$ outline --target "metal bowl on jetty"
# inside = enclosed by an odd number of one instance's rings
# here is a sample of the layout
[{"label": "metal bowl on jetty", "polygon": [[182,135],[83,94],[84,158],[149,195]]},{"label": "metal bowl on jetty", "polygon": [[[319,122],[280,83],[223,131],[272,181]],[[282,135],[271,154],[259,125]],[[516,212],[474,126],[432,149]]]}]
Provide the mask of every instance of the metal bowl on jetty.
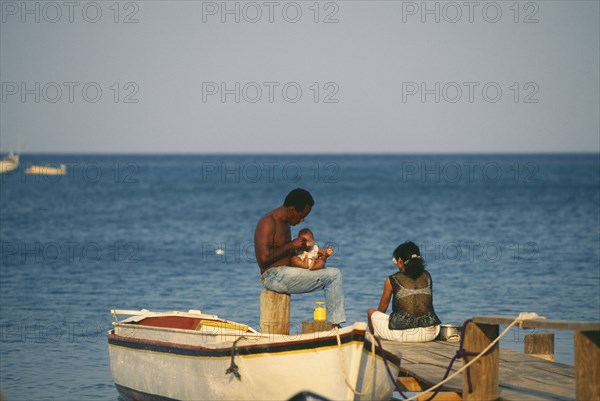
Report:
[{"label": "metal bowl on jetty", "polygon": [[454,324],[440,324],[440,332],[437,339],[439,340],[451,342],[456,342],[460,341],[462,332],[462,326]]}]

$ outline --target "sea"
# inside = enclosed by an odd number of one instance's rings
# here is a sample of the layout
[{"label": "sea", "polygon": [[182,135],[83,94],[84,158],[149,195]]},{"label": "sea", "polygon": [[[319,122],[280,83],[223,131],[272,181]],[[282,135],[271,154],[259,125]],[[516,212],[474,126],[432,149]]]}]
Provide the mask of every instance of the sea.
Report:
[{"label": "sea", "polygon": [[[258,328],[260,281],[253,249],[253,233],[259,217],[282,204],[288,191],[300,187],[311,191],[316,203],[306,221],[291,229],[294,237],[300,228],[311,227],[320,246],[334,246],[335,253],[326,264],[342,269],[348,323],[366,320],[367,308],[378,306],[385,278],[395,272],[391,252],[401,243],[410,239],[419,245],[433,279],[434,307],[442,322],[459,324],[476,315],[516,316],[522,312],[533,312],[550,319],[593,321],[600,320],[600,154],[589,154],[347,155],[232,155],[22,154],[19,169],[0,175],[0,388],[5,400],[119,400],[108,365],[107,334],[113,321],[111,309],[187,310],[196,309]],[[298,333],[302,322],[312,320],[314,303],[325,299],[322,293],[292,295],[291,333]],[[555,332],[555,356],[558,363],[574,364],[572,332]],[[536,331],[514,328],[501,340],[501,347],[522,351],[525,335]],[[58,166],[63,163],[68,171],[62,176],[27,175],[24,170],[30,165]]]}]

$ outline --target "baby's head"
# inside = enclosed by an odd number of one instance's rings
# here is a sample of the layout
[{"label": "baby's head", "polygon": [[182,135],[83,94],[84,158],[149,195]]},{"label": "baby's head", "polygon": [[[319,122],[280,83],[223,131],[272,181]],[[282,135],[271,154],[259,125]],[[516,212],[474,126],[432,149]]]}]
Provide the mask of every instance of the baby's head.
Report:
[{"label": "baby's head", "polygon": [[298,237],[306,240],[306,244],[307,248],[312,248],[314,245],[314,236],[311,230],[307,228],[306,228],[299,230]]}]

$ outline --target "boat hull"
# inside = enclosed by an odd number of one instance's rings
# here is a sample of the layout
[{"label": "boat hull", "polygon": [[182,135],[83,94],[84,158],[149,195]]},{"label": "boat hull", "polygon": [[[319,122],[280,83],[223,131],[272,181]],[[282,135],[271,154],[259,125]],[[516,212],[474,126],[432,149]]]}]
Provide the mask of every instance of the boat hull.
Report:
[{"label": "boat hull", "polygon": [[[211,333],[188,330],[139,326],[119,325],[109,333],[109,351],[112,373],[117,388],[123,395],[135,400],[287,400],[304,390],[332,400],[389,400],[394,387],[383,363],[382,355],[386,357],[393,376],[397,377],[399,366],[397,358],[378,349],[373,357],[370,341],[365,337],[365,323],[358,323],[353,326],[331,332],[325,332],[291,336],[225,332],[215,329]],[[226,373],[232,366],[237,368],[239,378],[233,373]],[[364,395],[356,395],[351,386]]]},{"label": "boat hull", "polygon": [[26,174],[33,175],[52,175],[50,176],[65,175],[66,173],[66,165],[62,165],[60,167],[42,166],[34,166],[28,167],[25,171]]},{"label": "boat hull", "polygon": [[12,161],[6,161],[2,160],[1,162],[0,160],[0,174],[6,173],[14,170],[18,167],[18,163],[10,162]]}]

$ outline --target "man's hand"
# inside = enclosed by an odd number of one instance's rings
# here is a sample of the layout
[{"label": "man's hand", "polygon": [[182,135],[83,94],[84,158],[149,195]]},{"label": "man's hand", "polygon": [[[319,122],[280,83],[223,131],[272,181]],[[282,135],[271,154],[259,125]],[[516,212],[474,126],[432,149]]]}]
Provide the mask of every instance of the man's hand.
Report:
[{"label": "man's hand", "polygon": [[292,250],[307,250],[307,241],[306,239],[301,237],[298,237],[291,241],[291,244]]}]

